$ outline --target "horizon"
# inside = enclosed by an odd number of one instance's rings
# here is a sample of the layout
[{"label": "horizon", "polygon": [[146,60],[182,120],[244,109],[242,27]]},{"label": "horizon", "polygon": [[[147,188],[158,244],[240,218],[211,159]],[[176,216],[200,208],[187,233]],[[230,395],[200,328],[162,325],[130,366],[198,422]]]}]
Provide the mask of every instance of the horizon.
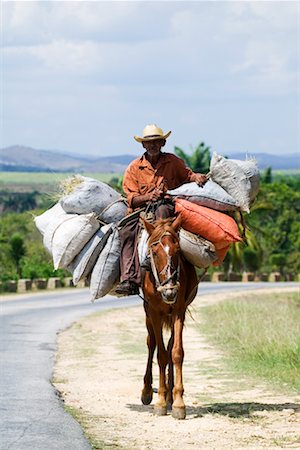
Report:
[{"label": "horizon", "polygon": [[300,140],[297,105],[299,101],[299,49],[298,45],[300,4],[294,1],[279,2],[235,1],[124,1],[120,2],[84,1],[39,1],[31,2],[1,1],[2,23],[1,39],[2,53],[1,77],[3,90],[0,148],[20,145],[36,149],[99,157],[127,154],[138,156],[142,152],[140,146],[132,137],[140,134],[147,123],[155,123],[165,131],[173,131],[166,144],[166,151],[172,151],[176,145],[188,153],[202,141],[219,154],[233,153],[270,154],[280,156],[287,151],[290,155],[298,152]]},{"label": "horizon", "polygon": [[[74,152],[61,149],[46,149],[36,148],[29,146],[25,146],[21,144],[14,144],[6,147],[1,147],[0,150],[8,150],[12,148],[25,148],[36,151],[41,152],[58,153],[76,158],[100,158],[115,158],[119,156],[123,156],[136,157],[141,156],[145,151],[143,148],[137,156],[133,153],[122,153],[109,155],[109,154],[100,155],[94,154],[74,153]],[[249,152],[238,151],[234,152],[227,152],[231,157],[235,155],[243,155],[249,157],[257,155],[261,155],[277,157],[294,157],[299,156],[299,152],[292,152],[281,154],[262,152]],[[175,148],[172,149],[167,148],[161,152],[174,152]],[[226,156],[225,152],[215,152],[220,155]],[[211,156],[214,152],[212,149],[210,149]],[[191,151],[187,151],[186,154],[191,154]]]}]

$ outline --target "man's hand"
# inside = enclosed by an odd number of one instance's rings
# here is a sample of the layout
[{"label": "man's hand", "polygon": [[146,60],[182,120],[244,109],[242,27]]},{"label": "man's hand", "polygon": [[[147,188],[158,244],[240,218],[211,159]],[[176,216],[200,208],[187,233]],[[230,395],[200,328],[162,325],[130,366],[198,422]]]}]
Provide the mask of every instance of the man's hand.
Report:
[{"label": "man's hand", "polygon": [[155,188],[150,194],[149,192],[149,200],[151,201],[155,201],[163,197],[164,196],[164,192],[163,190],[159,188]]},{"label": "man's hand", "polygon": [[132,205],[133,209],[144,206],[145,205],[149,202],[153,202],[158,200],[159,199],[164,197],[164,195],[165,191],[160,187],[155,189],[149,193],[141,195],[134,197],[132,201]]},{"label": "man's hand", "polygon": [[202,187],[208,180],[208,177],[206,175],[198,173],[194,173],[194,177],[193,181],[197,183],[198,185]]}]

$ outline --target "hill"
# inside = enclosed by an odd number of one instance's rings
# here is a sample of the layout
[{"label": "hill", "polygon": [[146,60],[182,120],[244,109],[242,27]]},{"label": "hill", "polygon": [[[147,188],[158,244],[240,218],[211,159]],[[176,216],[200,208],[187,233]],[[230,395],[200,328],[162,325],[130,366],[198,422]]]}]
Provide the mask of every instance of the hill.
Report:
[{"label": "hill", "polygon": [[[12,146],[0,149],[0,171],[48,172],[46,171],[81,173],[91,172],[98,173],[122,173],[128,165],[137,156],[128,154],[113,156],[97,157],[89,155],[78,155],[56,150],[40,150],[22,146]],[[226,152],[226,156],[230,158],[244,160],[247,156],[254,157],[257,161],[260,169],[264,169],[271,166],[273,170],[283,170],[300,168],[299,155],[295,153],[282,155],[276,155],[264,153],[254,153],[250,154],[242,153],[230,153]]]}]

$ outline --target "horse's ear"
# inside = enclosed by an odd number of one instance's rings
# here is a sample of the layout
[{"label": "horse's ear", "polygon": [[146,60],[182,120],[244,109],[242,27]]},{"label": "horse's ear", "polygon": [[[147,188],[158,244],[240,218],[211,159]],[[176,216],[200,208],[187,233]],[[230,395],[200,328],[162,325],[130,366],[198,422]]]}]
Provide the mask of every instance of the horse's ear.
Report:
[{"label": "horse's ear", "polygon": [[175,219],[172,224],[172,228],[177,232],[180,229],[182,221],[181,218],[181,214],[179,214]]},{"label": "horse's ear", "polygon": [[155,227],[154,226],[154,225],[145,219],[141,217],[140,218],[140,222],[144,228],[145,228],[149,235],[151,235]]}]

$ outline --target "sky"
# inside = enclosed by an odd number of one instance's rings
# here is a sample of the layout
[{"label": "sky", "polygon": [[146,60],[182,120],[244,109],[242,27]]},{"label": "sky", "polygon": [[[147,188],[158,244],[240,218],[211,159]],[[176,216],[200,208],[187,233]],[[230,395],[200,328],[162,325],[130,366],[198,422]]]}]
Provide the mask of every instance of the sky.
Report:
[{"label": "sky", "polygon": [[139,155],[143,148],[133,138],[134,134],[140,136],[145,125],[155,123],[165,131],[173,131],[164,150],[171,151],[177,145],[188,153],[203,141],[213,150],[221,154],[243,152],[250,154],[263,152],[281,155],[299,151],[299,105],[300,3],[295,1],[30,1],[9,1],[1,0],[1,126],[0,147],[23,145],[39,149],[55,149],[80,154],[106,156],[125,154]]}]

